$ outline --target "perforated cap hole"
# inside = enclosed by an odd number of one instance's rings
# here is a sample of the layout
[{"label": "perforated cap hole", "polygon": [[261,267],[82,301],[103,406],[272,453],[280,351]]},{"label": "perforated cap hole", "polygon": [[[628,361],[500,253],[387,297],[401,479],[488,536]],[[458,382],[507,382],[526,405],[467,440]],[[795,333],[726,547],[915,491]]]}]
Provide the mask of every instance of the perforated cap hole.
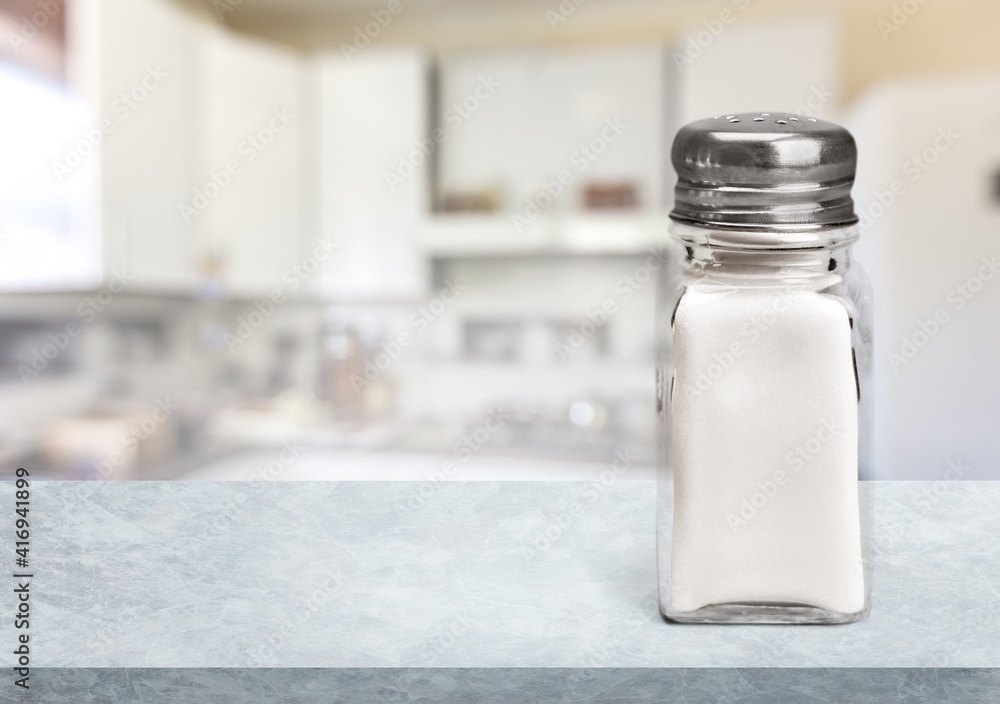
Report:
[{"label": "perforated cap hole", "polygon": [[756,122],[760,122],[764,121],[764,118],[762,117],[756,117],[758,118],[753,118],[753,121]]},{"label": "perforated cap hole", "polygon": [[787,125],[787,121],[785,120],[776,120],[776,124],[783,125]]},{"label": "perforated cap hole", "polygon": [[738,123],[741,121],[738,119],[729,119],[731,120],[727,120],[731,123]]},{"label": "perforated cap hole", "polygon": [[795,117],[791,117],[790,116],[789,121],[799,121],[799,118]]},{"label": "perforated cap hole", "polygon": [[819,121],[815,118],[808,118],[808,121],[812,122],[816,122]]}]

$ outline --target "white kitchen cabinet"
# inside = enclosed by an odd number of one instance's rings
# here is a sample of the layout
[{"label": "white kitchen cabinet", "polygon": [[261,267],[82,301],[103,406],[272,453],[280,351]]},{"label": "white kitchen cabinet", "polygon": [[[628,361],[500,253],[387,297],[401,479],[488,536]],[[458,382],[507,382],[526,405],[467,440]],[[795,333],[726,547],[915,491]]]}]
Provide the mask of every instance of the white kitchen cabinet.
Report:
[{"label": "white kitchen cabinet", "polygon": [[314,59],[310,90],[317,96],[317,132],[320,144],[312,170],[317,176],[316,204],[318,215],[316,237],[336,242],[336,253],[309,285],[318,294],[344,299],[399,299],[423,295],[427,287],[427,269],[419,238],[429,207],[429,162],[424,141],[428,136],[428,69],[425,54],[416,50],[369,50],[348,62],[339,51],[320,54]]},{"label": "white kitchen cabinet", "polygon": [[227,294],[238,296],[264,295],[276,288],[291,288],[282,277],[303,259],[303,155],[305,122],[302,106],[303,62],[299,54],[217,28],[204,28],[200,88],[201,142],[199,170],[193,186],[200,198],[191,219],[197,223],[201,254],[217,257],[221,265],[220,277]]},{"label": "white kitchen cabinet", "polygon": [[[517,214],[563,171],[569,172],[568,183],[546,210],[550,212],[580,211],[584,186],[588,183],[626,181],[636,183],[640,209],[656,209],[662,205],[664,109],[663,80],[664,51],[658,46],[590,50],[546,50],[446,56],[440,63],[438,121],[447,136],[440,149],[439,188],[446,193],[498,187],[503,194],[503,211]],[[487,84],[493,93],[482,90]]]},{"label": "white kitchen cabinet", "polygon": [[101,272],[105,280],[124,268],[131,277],[133,290],[189,289],[194,280],[194,230],[178,209],[190,196],[190,185],[196,150],[194,77],[198,75],[195,22],[191,16],[169,0],[79,0],[68,6],[67,33],[69,82],[91,110],[89,128],[75,140],[79,148],[83,141],[99,142],[99,148],[82,157],[83,169],[97,163],[100,171],[94,226],[100,234]]},{"label": "white kitchen cabinet", "polygon": [[839,83],[840,66],[839,55],[840,40],[837,26],[827,20],[758,24],[751,23],[743,15],[750,0],[735,0],[711,20],[693,26],[671,45],[668,60],[667,79],[674,101],[679,125],[719,114],[764,111],[796,112],[821,118],[831,115],[843,100]]},{"label": "white kitchen cabinet", "polygon": [[302,63],[298,54],[235,35],[167,0],[80,0],[69,7],[68,36],[70,83],[92,108],[91,124],[104,132],[96,160],[100,168],[97,224],[104,278],[125,268],[135,289],[188,291],[204,276],[218,277],[229,296],[259,296],[282,284],[282,274],[302,259]]},{"label": "white kitchen cabinet", "polygon": [[[445,132],[439,155],[438,188],[440,195],[490,191],[501,194],[499,221],[504,221],[506,231],[495,233],[469,228],[465,234],[467,240],[481,240],[471,248],[507,251],[506,241],[523,242],[523,250],[553,248],[563,251],[621,250],[621,223],[661,210],[664,204],[665,138],[669,131],[664,91],[665,52],[660,45],[608,49],[519,51],[445,56],[440,62],[437,125]],[[624,183],[633,185],[638,206],[627,210],[586,212],[584,191],[590,185],[604,186]],[[440,241],[440,233],[462,228],[464,218],[441,212],[426,237],[432,244]]]}]

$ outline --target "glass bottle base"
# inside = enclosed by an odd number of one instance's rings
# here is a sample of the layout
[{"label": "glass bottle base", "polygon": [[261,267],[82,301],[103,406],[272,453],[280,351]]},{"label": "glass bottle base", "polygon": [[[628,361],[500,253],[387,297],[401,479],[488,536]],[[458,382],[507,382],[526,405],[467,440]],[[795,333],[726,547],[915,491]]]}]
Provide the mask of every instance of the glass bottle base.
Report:
[{"label": "glass bottle base", "polygon": [[862,620],[867,614],[867,609],[854,613],[841,613],[818,607],[802,604],[760,603],[727,603],[710,605],[691,612],[675,612],[661,607],[661,616],[670,623],[735,624],[797,624],[802,625],[817,624],[844,624]]}]

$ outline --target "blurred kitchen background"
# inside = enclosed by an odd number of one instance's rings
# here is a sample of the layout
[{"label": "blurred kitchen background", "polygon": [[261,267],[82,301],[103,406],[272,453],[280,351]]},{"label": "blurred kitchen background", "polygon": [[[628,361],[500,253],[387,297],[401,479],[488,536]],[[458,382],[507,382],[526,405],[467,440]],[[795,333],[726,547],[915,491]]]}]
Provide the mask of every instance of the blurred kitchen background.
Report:
[{"label": "blurred kitchen background", "polygon": [[516,479],[567,477],[623,465],[646,477],[655,442],[652,335],[657,245],[665,239],[673,180],[667,153],[676,127],[692,119],[728,112],[781,110],[840,121],[856,132],[862,156],[855,197],[864,221],[863,259],[877,296],[877,477],[889,479],[1000,478],[1000,279],[988,265],[1000,251],[1000,7],[995,1],[739,0],[1,0],[0,25],[0,467],[25,465],[46,476],[84,479],[475,478],[484,472]]}]

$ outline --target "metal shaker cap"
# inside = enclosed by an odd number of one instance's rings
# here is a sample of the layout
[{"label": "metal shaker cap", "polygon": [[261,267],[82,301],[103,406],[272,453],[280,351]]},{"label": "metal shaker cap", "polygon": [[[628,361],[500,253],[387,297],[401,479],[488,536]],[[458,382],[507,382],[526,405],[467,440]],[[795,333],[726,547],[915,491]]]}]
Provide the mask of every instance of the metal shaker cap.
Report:
[{"label": "metal shaker cap", "polygon": [[678,176],[671,219],[702,227],[770,231],[809,230],[845,226],[858,222],[850,193],[855,174],[857,153],[854,139],[846,129],[832,123],[788,113],[743,113],[717,116],[689,123],[679,131],[673,143],[671,159]]}]

